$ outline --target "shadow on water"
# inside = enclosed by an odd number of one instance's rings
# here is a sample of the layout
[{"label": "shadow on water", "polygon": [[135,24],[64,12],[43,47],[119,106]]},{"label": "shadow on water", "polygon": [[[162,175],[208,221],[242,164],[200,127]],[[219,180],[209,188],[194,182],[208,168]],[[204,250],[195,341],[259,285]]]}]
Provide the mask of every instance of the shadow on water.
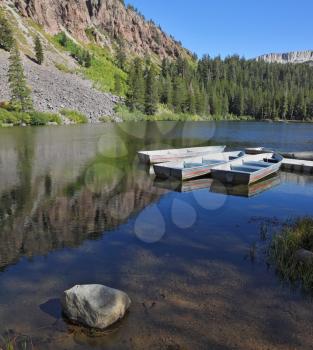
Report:
[{"label": "shadow on water", "polygon": [[[312,146],[307,135],[313,131],[294,125],[273,125],[249,123],[141,123],[95,127],[91,126],[0,130],[0,320],[0,334],[12,329],[18,335],[28,334],[38,349],[262,349],[310,349],[313,317],[311,300],[281,284],[272,270],[267,268],[264,253],[256,246],[253,261],[245,258],[251,248],[260,238],[260,224],[264,222],[281,222],[292,216],[312,213],[312,177],[285,173],[250,191],[225,187],[206,179],[175,192],[171,186],[158,184],[145,167],[139,166],[135,151],[142,149],[164,148],[171,145],[178,147],[206,144],[209,137],[211,144],[221,144],[226,142],[236,148],[261,145],[289,150],[297,141],[305,150]],[[63,290],[80,283],[99,283],[126,290],[133,302],[128,316],[104,334],[88,334],[78,327],[66,324],[62,318],[59,299]],[[297,128],[299,139],[288,144],[283,135],[295,134],[293,128]]]},{"label": "shadow on water", "polygon": [[40,310],[55,318],[56,319],[60,319],[62,315],[62,309],[60,299],[54,298],[55,299],[51,299],[44,303],[39,306]]}]

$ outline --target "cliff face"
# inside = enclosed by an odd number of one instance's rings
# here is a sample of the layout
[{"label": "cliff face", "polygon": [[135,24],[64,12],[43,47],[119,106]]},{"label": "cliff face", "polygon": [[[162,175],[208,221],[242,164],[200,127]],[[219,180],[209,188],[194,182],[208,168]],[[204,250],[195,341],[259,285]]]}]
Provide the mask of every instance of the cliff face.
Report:
[{"label": "cliff face", "polygon": [[138,13],[132,8],[126,8],[121,0],[14,0],[14,5],[24,17],[29,17],[39,24],[43,26],[46,31],[51,34],[56,34],[61,31],[65,30],[75,38],[84,42],[88,42],[92,35],[98,43],[109,46],[118,40],[123,42],[127,49],[132,52],[140,55],[153,54],[157,55],[161,58],[166,57],[176,57],[182,53],[186,53],[186,50],[182,48],[180,44],[166,34],[151,21],[147,21]]},{"label": "cliff face", "polygon": [[305,50],[307,51],[296,51],[285,53],[272,53],[263,55],[256,58],[257,61],[264,61],[270,63],[313,63],[313,51],[309,50]]}]

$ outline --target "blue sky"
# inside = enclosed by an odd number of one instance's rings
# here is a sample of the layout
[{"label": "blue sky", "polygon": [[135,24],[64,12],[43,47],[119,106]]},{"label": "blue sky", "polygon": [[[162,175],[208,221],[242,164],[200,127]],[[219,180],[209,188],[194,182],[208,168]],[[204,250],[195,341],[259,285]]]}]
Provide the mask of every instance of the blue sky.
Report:
[{"label": "blue sky", "polygon": [[247,58],[252,58],[264,53],[313,49],[313,0],[125,0],[141,11],[147,19],[152,19],[166,31],[182,42],[184,46],[201,56],[206,52],[212,56],[219,55],[224,56],[236,53]]}]

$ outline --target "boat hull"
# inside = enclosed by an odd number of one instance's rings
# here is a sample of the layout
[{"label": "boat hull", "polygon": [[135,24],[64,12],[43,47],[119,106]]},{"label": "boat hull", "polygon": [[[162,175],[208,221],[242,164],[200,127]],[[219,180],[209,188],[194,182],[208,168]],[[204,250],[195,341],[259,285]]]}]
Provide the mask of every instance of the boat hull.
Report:
[{"label": "boat hull", "polygon": [[[265,178],[275,174],[279,171],[282,164],[283,159],[280,155],[276,155],[267,153],[265,154],[261,154],[256,156],[250,155],[245,156],[241,160],[232,162],[232,164],[228,166],[220,166],[216,167],[211,170],[211,174],[214,179],[227,184],[238,185],[248,185],[259,181]],[[275,163],[270,162],[266,163],[261,160],[265,158],[269,158],[271,156],[275,157],[273,159]],[[258,162],[263,164],[259,165],[257,164]]]},{"label": "boat hull", "polygon": [[138,157],[140,162],[154,164],[168,162],[186,158],[200,156],[208,154],[213,153],[223,152],[227,146],[208,146],[206,147],[196,147],[177,149],[162,150],[152,151],[138,151]]},{"label": "boat hull", "polygon": [[154,165],[154,170],[155,174],[157,177],[165,179],[170,178],[174,178],[180,180],[186,180],[194,178],[203,176],[209,174],[211,171],[212,166],[207,166],[199,167],[199,169],[183,169],[185,170],[173,169],[164,167],[157,164]]},{"label": "boat hull", "polygon": [[256,174],[243,173],[237,172],[239,173],[231,172],[226,170],[216,171],[212,170],[212,177],[215,179],[227,184],[240,185],[248,185],[254,183],[272,175],[276,174],[279,170],[281,165],[277,165],[277,166],[262,170],[260,173]]}]

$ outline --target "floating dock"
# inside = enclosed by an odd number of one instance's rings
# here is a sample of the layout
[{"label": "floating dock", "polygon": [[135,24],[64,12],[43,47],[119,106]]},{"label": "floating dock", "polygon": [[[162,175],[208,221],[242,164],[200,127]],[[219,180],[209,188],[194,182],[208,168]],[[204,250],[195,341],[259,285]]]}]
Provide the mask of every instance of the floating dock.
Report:
[{"label": "floating dock", "polygon": [[305,173],[308,174],[313,174],[313,161],[303,160],[287,158],[284,158],[281,166],[282,170],[292,171]]},{"label": "floating dock", "polygon": [[313,161],[313,152],[307,151],[305,152],[278,152],[284,157],[290,159],[295,159],[309,161]]}]

